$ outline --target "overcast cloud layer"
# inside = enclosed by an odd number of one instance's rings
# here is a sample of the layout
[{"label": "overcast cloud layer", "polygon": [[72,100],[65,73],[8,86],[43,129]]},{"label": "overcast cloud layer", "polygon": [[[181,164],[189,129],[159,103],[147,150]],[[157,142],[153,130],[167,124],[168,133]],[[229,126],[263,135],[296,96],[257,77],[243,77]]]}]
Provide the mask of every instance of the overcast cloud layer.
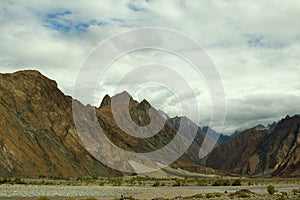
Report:
[{"label": "overcast cloud layer", "polygon": [[[47,76],[57,81],[60,89],[66,94],[72,95],[75,79],[82,63],[92,49],[100,42],[123,31],[145,27],[160,27],[177,30],[194,39],[204,47],[218,70],[223,81],[226,97],[226,105],[227,115],[224,129],[224,133],[231,133],[235,130],[249,127],[258,123],[269,124],[287,115],[300,114],[300,20],[300,1],[294,0],[285,2],[280,0],[260,1],[245,0],[241,1],[219,0],[196,1],[172,0],[161,1],[157,0],[135,1],[128,0],[122,1],[113,0],[99,1],[45,1],[37,3],[36,1],[0,1],[0,73],[11,72],[24,69],[37,69]],[[165,53],[152,51],[141,51],[124,56],[114,63],[100,83],[97,91],[98,105],[105,94],[113,95],[114,89],[114,82],[118,81],[120,76],[134,66],[149,62],[149,57],[159,63],[173,66],[184,73],[188,67],[188,63]],[[157,85],[144,87],[132,95],[139,100],[146,98],[152,104],[166,112],[171,116],[180,115],[180,107],[175,97],[166,89],[159,88]],[[201,125],[207,125],[210,119],[211,106],[209,94],[203,81],[195,78],[190,74],[190,78],[198,100],[201,113]],[[191,97],[186,93],[186,102]]]}]

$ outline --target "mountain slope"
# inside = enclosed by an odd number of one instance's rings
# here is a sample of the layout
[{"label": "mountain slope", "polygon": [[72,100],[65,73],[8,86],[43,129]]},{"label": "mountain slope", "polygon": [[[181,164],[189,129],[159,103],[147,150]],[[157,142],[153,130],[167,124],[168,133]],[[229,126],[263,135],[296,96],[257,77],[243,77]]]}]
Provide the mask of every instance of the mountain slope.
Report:
[{"label": "mountain slope", "polygon": [[[0,175],[39,176],[39,175],[50,176],[71,176],[94,175],[107,176],[124,174],[104,165],[93,157],[83,144],[78,133],[73,120],[72,103],[72,98],[63,94],[57,87],[56,82],[48,79],[36,71],[20,71],[12,74],[0,74],[0,110],[2,114],[0,118]],[[130,115],[132,120],[140,126],[144,126],[150,123],[149,112],[151,105],[145,100],[138,102],[134,100],[128,93],[124,92],[113,97],[105,96],[100,107],[96,108],[89,105],[85,106],[78,101],[74,100],[73,102],[79,113],[80,119],[75,119],[81,121],[88,121],[88,125],[84,125],[87,132],[92,134],[96,132],[93,122],[99,122],[105,133],[112,142],[124,150],[141,153],[154,151],[168,144],[176,136],[176,130],[169,124],[164,124],[162,130],[155,136],[143,139],[131,136],[125,133],[132,130],[124,131],[117,125],[113,116],[110,104],[112,99],[119,99],[118,106],[121,108],[116,115],[126,120],[122,109],[128,105],[124,105],[124,98],[130,98]],[[203,167],[198,164],[199,141],[192,143],[190,147],[172,166],[178,168],[201,172],[207,172],[212,173],[214,170]],[[133,167],[129,161],[125,163],[117,163],[120,165],[125,165],[129,169]],[[91,117],[88,112],[90,110],[95,110],[96,114],[96,118]],[[110,151],[110,147],[99,153],[104,156]],[[155,116],[159,118],[162,117],[157,110],[159,115]],[[87,148],[92,148],[88,144]]]},{"label": "mountain slope", "polygon": [[[116,146],[127,151],[141,153],[154,152],[168,144],[175,138],[181,121],[186,121],[184,137],[189,137],[188,130],[193,129],[197,131],[196,137],[184,154],[169,166],[200,173],[217,173],[222,174],[223,172],[255,176],[300,176],[300,116],[288,117],[267,127],[259,126],[244,131],[226,142],[220,144],[204,159],[199,159],[199,152],[206,134],[195,124],[185,117],[169,118],[159,110],[155,110],[146,100],[139,102],[135,101],[128,93],[124,92],[113,97],[105,96],[100,107],[86,106],[68,96],[64,95],[57,87],[56,82],[47,78],[36,71],[21,71],[11,74],[0,74],[0,176],[12,175],[17,176],[81,176],[88,175],[111,176],[127,174],[108,167],[95,159],[94,155],[107,156],[112,152],[111,146],[103,144],[106,148],[92,155],[90,150],[94,148],[93,141],[99,139],[96,134],[98,130],[94,123],[100,124],[104,133]],[[154,114],[154,118],[162,121],[167,120],[154,136],[142,138],[135,137],[128,134],[137,131],[136,127],[128,126],[120,128],[116,121],[118,119],[126,125],[131,118],[135,124],[141,127],[146,127],[150,122],[149,112],[151,109]],[[82,126],[90,138],[90,142],[87,146],[83,144],[75,124],[76,120],[86,123],[76,125]],[[129,159],[115,164],[131,170],[137,167]],[[119,109],[115,112],[111,107],[112,100]],[[79,117],[73,122],[74,107]],[[180,142],[172,151],[183,148]],[[160,126],[158,124],[154,124],[147,132]],[[144,164],[151,167],[152,163],[140,160]],[[129,105],[130,118],[126,114],[126,109]],[[95,112],[95,116],[90,115],[90,111]],[[157,154],[157,158],[164,158]],[[139,134],[145,134],[142,130]]]},{"label": "mountain slope", "polygon": [[281,120],[274,129],[272,133],[264,140],[260,144],[259,149],[257,149],[257,153],[260,157],[262,162],[261,166],[265,173],[271,172],[273,176],[300,176],[300,116],[287,117]]},{"label": "mountain slope", "polygon": [[57,84],[53,81],[48,79],[36,71],[22,71],[11,74],[0,74],[0,110],[1,114],[0,121],[0,175],[7,175],[36,176],[40,175],[51,176],[76,176],[97,174],[101,175],[120,174],[104,166],[90,155],[81,143],[76,131],[72,117],[72,112],[71,108],[72,98],[66,96],[57,89]]},{"label": "mountain slope", "polygon": [[[195,140],[181,157],[173,163],[172,162],[171,167],[184,169],[189,171],[205,173],[213,173],[216,171],[199,165],[199,161],[198,152],[205,136],[205,135],[196,125],[186,118],[177,118],[167,119],[166,123],[161,127],[163,127],[158,133],[151,137],[144,138],[140,138],[129,135],[128,133],[137,131],[134,127],[128,126],[124,127],[126,130],[120,128],[115,119],[118,118],[126,125],[131,123],[127,121],[128,117],[126,117],[124,109],[128,106],[125,99],[129,99],[129,103],[130,119],[132,119],[134,123],[141,127],[147,126],[151,121],[149,115],[149,110],[152,109],[154,115],[158,120],[154,118],[154,121],[165,121],[164,116],[160,115],[161,111],[155,109],[145,100],[138,102],[134,100],[126,91],[113,97],[105,96],[99,108],[97,108],[97,112],[98,121],[105,133],[109,138],[115,144],[125,150],[140,153],[157,151],[155,150],[162,148],[167,145],[173,140],[177,133],[176,132],[181,120],[185,120],[188,124],[187,130],[193,127],[198,130]],[[117,112],[117,116],[112,116],[111,101],[117,99],[115,106],[121,109]],[[150,127],[146,132],[150,132],[158,126],[159,122],[154,127]],[[164,159],[161,155],[156,155],[157,158]]]},{"label": "mountain slope", "polygon": [[240,134],[229,141],[221,144],[214,149],[206,158],[206,166],[225,171],[235,173],[246,175],[267,176],[300,176],[300,127],[300,116],[295,116],[293,117],[287,117],[276,124],[276,126],[271,129],[263,129],[255,127],[244,131]]}]

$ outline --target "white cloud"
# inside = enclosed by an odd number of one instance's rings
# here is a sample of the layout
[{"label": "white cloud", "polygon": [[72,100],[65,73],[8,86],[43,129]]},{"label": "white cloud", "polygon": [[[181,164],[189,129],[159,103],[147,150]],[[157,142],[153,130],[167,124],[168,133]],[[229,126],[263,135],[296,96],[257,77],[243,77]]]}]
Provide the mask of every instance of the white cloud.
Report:
[{"label": "white cloud", "polygon": [[[299,55],[300,49],[300,1],[283,2],[278,0],[264,1],[239,1],[235,0],[227,1],[208,0],[198,1],[171,0],[165,1],[154,0],[144,1],[78,1],[45,1],[37,3],[32,0],[27,1],[0,1],[0,72],[10,72],[22,69],[37,69],[50,78],[57,80],[60,88],[67,94],[71,95],[73,90],[74,82],[80,66],[91,50],[100,42],[111,36],[132,28],[155,26],[169,28],[181,31],[194,39],[205,47],[207,52],[215,64],[223,80],[227,100],[227,118],[225,132],[229,133],[235,129],[250,127],[254,122],[269,123],[287,114],[295,114],[300,112],[295,101],[300,98],[300,59]],[[112,90],[112,85],[124,71],[128,70],[128,66],[140,64],[150,58],[165,64],[174,66],[193,83],[203,116],[203,124],[207,124],[210,118],[211,106],[210,99],[202,80],[188,73],[187,66],[170,55],[151,54],[147,52],[128,56],[122,59],[121,65],[111,69],[111,75],[106,78],[99,94],[99,98]],[[168,92],[156,91],[152,88],[150,93],[144,93],[148,98],[152,93],[151,103],[158,105],[172,113],[180,112],[175,101]],[[137,98],[142,98],[142,92],[136,92]]]}]

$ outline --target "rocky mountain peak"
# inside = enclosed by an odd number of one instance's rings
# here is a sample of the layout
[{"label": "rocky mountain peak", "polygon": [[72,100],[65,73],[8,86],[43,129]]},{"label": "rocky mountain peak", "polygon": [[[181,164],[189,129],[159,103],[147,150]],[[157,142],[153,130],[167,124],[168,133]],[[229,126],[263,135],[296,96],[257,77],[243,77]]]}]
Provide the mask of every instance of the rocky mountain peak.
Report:
[{"label": "rocky mountain peak", "polygon": [[144,99],[138,104],[137,109],[144,110],[149,110],[151,106],[149,102],[146,100]]},{"label": "rocky mountain peak", "polygon": [[23,71],[19,71],[12,73],[0,74],[4,77],[1,78],[8,78],[21,82],[31,85],[38,82],[46,84],[46,83],[56,88],[57,88],[57,85],[56,81],[50,79],[42,75],[39,71],[35,70],[21,70]]},{"label": "rocky mountain peak", "polygon": [[124,91],[122,92],[117,94],[112,97],[112,98],[125,99],[133,99],[131,95],[126,91]]},{"label": "rocky mountain peak", "polygon": [[109,95],[105,95],[101,103],[100,107],[107,106],[111,104],[111,97]]}]

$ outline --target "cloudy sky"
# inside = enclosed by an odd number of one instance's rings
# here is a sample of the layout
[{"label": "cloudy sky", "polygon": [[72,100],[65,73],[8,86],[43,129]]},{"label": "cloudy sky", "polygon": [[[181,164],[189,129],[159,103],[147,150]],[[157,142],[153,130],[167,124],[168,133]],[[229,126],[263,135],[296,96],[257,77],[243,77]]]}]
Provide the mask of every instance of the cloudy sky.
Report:
[{"label": "cloudy sky", "polygon": [[[0,4],[0,73],[12,72],[27,69],[37,69],[50,78],[57,81],[60,89],[66,94],[72,95],[77,76],[85,60],[93,49],[101,42],[117,34],[137,28],[150,27],[160,27],[175,30],[184,34],[201,44],[219,72],[224,87],[226,98],[226,118],[224,132],[230,133],[237,129],[246,128],[259,123],[267,124],[286,116],[300,113],[300,11],[300,1],[294,0],[285,2],[278,0],[261,1],[243,0],[210,0],[204,1],[167,0],[163,1],[155,0],[129,0],[119,1],[115,0],[93,1],[43,1],[39,3],[32,0],[24,1],[2,0]],[[200,125],[205,125],[209,123],[211,111],[210,93],[203,80],[193,76],[190,65],[183,60],[169,53],[155,50],[140,50],[123,56],[112,64],[98,84],[96,92],[96,101],[87,103],[99,104],[106,93],[112,95],[118,91],[115,87],[115,83],[119,81],[121,77],[136,66],[154,62],[163,65],[171,66],[180,73],[188,80],[195,93],[201,113]],[[178,100],[169,88],[151,82],[151,76],[143,75],[150,84],[139,85],[135,79],[136,89],[132,95],[139,100],[146,98],[152,104],[173,116],[182,114]],[[161,74],[162,78],[173,79],[162,70]],[[185,101],[189,102],[190,95],[186,94]]]}]

